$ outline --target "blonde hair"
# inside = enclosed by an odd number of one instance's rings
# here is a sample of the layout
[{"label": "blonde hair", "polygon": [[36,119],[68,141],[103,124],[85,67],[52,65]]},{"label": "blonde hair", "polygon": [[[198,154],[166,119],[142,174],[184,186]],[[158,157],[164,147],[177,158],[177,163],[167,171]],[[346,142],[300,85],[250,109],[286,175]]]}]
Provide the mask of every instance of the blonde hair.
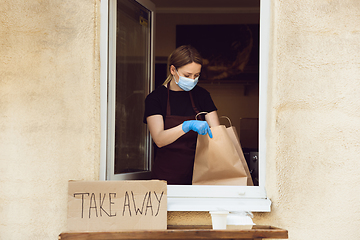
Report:
[{"label": "blonde hair", "polygon": [[177,69],[190,63],[194,62],[199,64],[202,65],[203,61],[201,56],[197,50],[193,47],[190,45],[183,45],[177,48],[169,55],[167,65],[168,72],[168,76],[166,80],[164,81],[163,85],[165,85],[171,81],[173,77],[170,71],[171,64],[172,65]]}]

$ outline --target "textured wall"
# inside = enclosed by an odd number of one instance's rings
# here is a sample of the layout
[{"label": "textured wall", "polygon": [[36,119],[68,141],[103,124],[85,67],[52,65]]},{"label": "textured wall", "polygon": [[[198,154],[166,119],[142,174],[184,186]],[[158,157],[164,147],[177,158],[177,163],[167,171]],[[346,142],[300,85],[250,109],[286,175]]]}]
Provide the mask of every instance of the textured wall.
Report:
[{"label": "textured wall", "polygon": [[0,5],[0,209],[0,239],[8,240],[27,239],[57,239],[57,235],[66,228],[67,184],[68,179],[98,179],[99,165],[99,53],[97,20],[98,22],[98,1],[78,0],[74,1],[66,0],[1,0]]},{"label": "textured wall", "polygon": [[291,240],[318,239],[359,239],[360,203],[359,199],[360,185],[360,53],[360,0],[321,0],[317,1],[307,0],[301,1],[277,0],[274,6],[274,27],[273,50],[269,92],[269,117],[267,174],[268,178],[267,187],[268,195],[273,202],[272,212],[258,217],[259,224],[269,222],[288,229]]}]

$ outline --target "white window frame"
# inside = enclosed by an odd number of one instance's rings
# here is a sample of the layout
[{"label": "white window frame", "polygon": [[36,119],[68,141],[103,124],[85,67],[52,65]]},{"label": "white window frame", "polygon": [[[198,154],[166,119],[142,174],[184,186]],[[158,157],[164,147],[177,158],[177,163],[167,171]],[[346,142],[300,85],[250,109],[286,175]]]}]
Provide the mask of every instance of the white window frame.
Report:
[{"label": "white window frame", "polygon": [[[271,201],[267,197],[265,188],[266,154],[267,92],[268,73],[269,63],[271,1],[267,0],[260,0],[260,63],[259,70],[260,74],[259,79],[259,176],[259,186],[190,186],[168,185],[168,211],[204,211],[221,210],[238,211],[267,212],[271,212]],[[100,180],[106,180],[107,158],[108,104],[107,95],[108,97],[109,61],[109,1],[101,1],[100,59],[101,63],[100,78],[101,130]],[[141,0],[136,1],[141,2]]]},{"label": "white window frame", "polygon": [[[117,0],[108,0],[106,8],[108,14],[106,18],[109,19],[107,23],[103,28],[107,29],[106,37],[108,42],[106,51],[107,58],[103,60],[107,67],[107,86],[103,85],[104,95],[101,95],[102,99],[106,100],[106,106],[102,105],[101,107],[106,108],[107,120],[106,118],[107,124],[103,126],[107,128],[106,137],[106,146],[106,153],[105,180],[127,180],[148,179],[151,175],[151,171],[141,172],[135,172],[118,174],[114,174],[115,162],[115,151],[114,147],[108,147],[111,146],[115,146],[115,112],[116,106],[115,102],[116,96],[116,68],[115,64],[107,64],[110,63],[116,63],[116,34],[117,28],[116,24],[117,12]],[[149,53],[150,57],[149,62],[150,66],[149,71],[150,69],[149,75],[150,83],[146,85],[150,88],[144,91],[152,90],[154,86],[153,75],[154,77],[154,64],[155,60],[154,55],[154,34],[151,34],[149,41],[151,45]],[[155,5],[149,0],[135,0],[152,12],[149,23],[150,21],[151,32],[154,33],[154,17]],[[146,158],[147,157],[152,155],[152,142],[149,131],[147,132],[146,141],[146,147],[148,150]],[[100,34],[103,36],[104,32]]]}]

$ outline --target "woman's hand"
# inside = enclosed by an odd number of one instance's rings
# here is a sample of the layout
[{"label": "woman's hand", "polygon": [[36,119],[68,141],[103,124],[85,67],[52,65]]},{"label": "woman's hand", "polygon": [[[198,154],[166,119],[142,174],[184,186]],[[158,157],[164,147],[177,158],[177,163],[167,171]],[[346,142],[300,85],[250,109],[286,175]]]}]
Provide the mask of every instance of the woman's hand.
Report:
[{"label": "woman's hand", "polygon": [[187,121],[183,122],[182,126],[182,130],[186,133],[191,130],[195,131],[196,132],[201,135],[205,135],[208,133],[210,138],[212,138],[212,133],[208,124],[206,121],[192,120]]}]

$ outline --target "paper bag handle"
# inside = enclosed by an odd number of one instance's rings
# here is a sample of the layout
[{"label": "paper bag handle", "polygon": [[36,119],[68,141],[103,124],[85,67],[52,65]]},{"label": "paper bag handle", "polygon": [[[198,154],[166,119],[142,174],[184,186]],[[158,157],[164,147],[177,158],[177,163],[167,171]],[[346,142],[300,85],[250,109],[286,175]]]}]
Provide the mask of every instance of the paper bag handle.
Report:
[{"label": "paper bag handle", "polygon": [[205,115],[209,112],[200,112],[196,114],[195,119],[196,120],[198,120],[197,117],[202,114],[206,114]]},{"label": "paper bag handle", "polygon": [[[231,128],[233,126],[231,121],[229,117],[225,116],[221,116],[220,118],[226,118],[229,122]],[[209,112],[200,112],[196,114],[195,119],[196,120],[198,120],[197,117],[202,114],[206,114],[205,115]]]},{"label": "paper bag handle", "polygon": [[229,121],[230,127],[232,127],[232,123],[229,117],[225,116],[221,116],[220,118],[225,118]]}]

